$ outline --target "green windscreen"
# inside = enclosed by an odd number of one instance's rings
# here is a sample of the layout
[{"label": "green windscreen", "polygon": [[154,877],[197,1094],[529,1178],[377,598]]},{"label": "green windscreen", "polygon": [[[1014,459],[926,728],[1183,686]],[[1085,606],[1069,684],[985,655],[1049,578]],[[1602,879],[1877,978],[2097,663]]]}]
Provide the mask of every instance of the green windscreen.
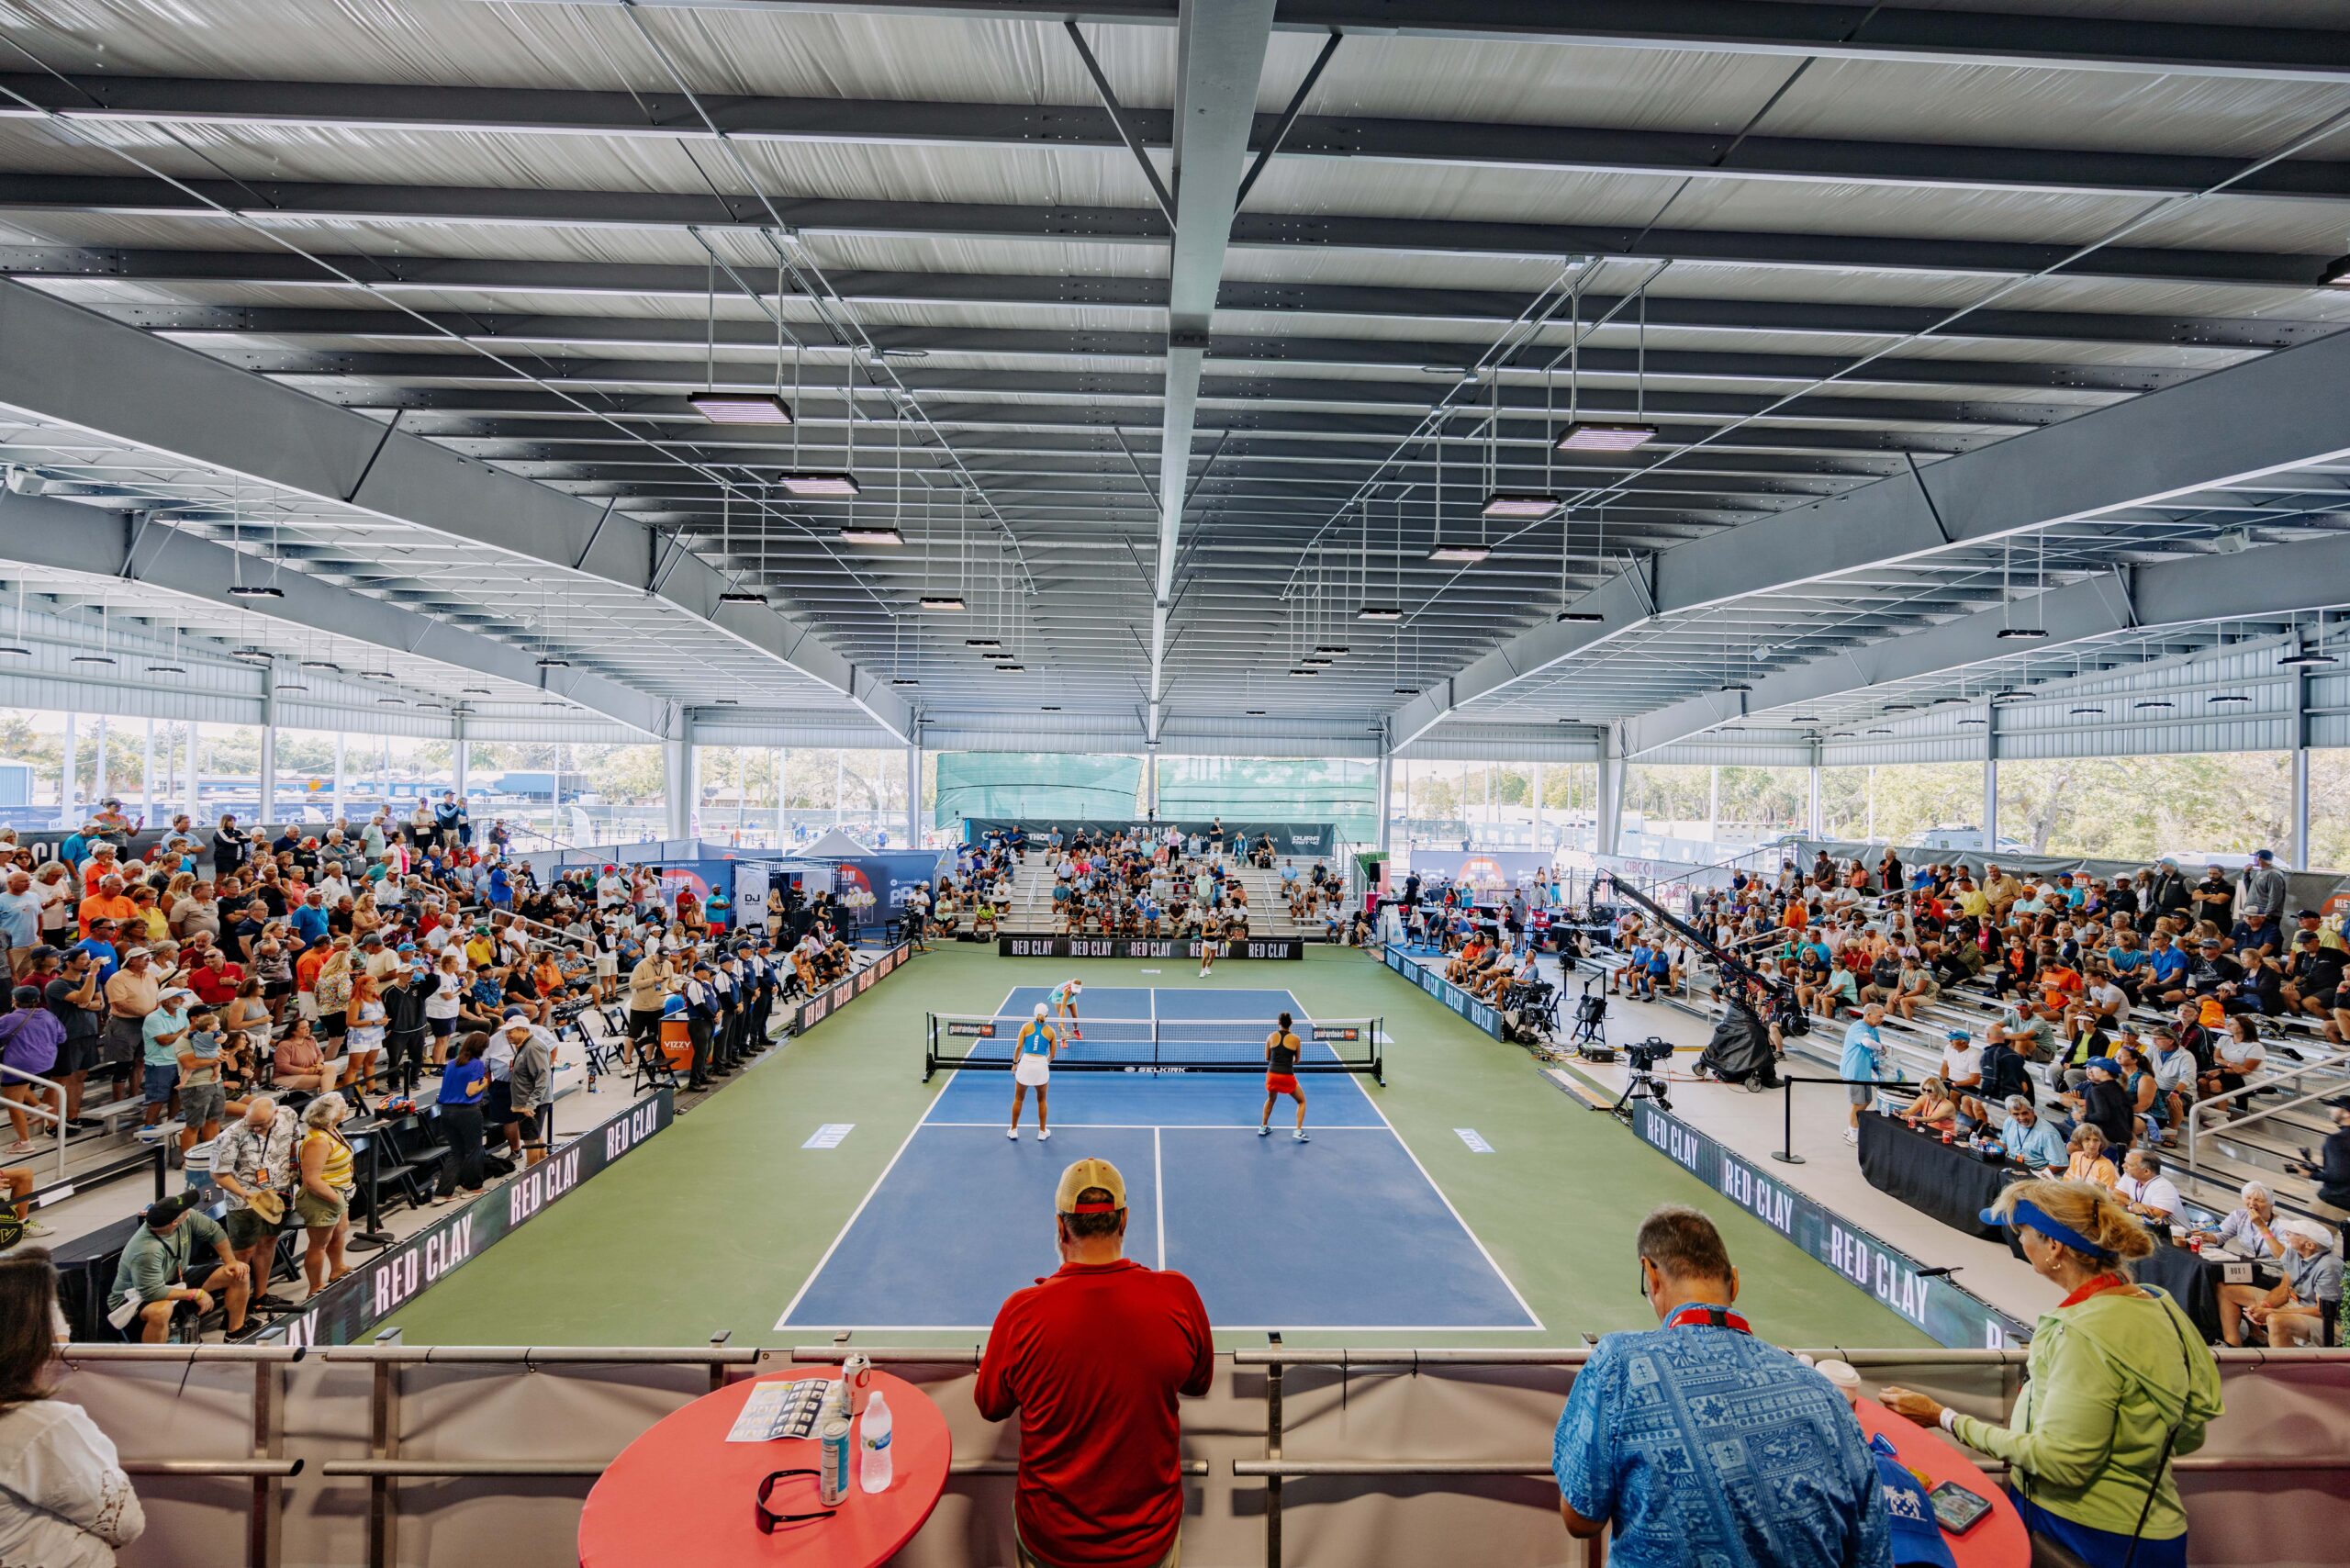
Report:
[{"label": "green windscreen", "polygon": [[947,829],[968,818],[1038,821],[1063,819],[1131,820],[1139,816],[1142,759],[1130,756],[964,752],[937,756],[933,825]]},{"label": "green windscreen", "polygon": [[1368,843],[1377,839],[1377,765],[1370,760],[1164,756],[1159,759],[1158,816],[1180,821],[1217,817],[1250,821],[1332,822],[1341,842]]}]

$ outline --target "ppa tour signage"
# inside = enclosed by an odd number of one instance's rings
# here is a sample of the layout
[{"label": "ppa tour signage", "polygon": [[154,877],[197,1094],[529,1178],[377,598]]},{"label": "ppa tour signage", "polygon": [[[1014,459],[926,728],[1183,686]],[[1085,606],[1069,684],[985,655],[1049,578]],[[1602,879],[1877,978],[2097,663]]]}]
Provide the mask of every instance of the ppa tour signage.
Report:
[{"label": "ppa tour signage", "polygon": [[[999,935],[999,956],[1009,957],[1094,958],[1138,959],[1197,959],[1203,944],[1197,939],[1114,938]],[[1220,944],[1219,957],[1228,958],[1302,959],[1304,943],[1293,938],[1230,939]]]},{"label": "ppa tour signage", "polygon": [[373,1255],[300,1313],[282,1320],[282,1343],[296,1347],[353,1344],[427,1289],[576,1190],[581,1184],[672,1124],[673,1092],[666,1087],[560,1147],[546,1160],[457,1209],[425,1230]]}]

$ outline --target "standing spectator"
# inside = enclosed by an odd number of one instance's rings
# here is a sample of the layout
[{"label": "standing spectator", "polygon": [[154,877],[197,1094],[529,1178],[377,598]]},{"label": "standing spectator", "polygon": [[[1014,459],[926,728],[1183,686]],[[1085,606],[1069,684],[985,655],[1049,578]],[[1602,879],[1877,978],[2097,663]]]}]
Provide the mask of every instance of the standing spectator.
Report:
[{"label": "standing spectator", "polygon": [[482,1106],[488,1087],[489,1070],[483,1058],[489,1041],[487,1035],[477,1032],[466,1035],[442,1073],[438,1096],[437,1114],[450,1150],[442,1169],[439,1190],[431,1201],[433,1207],[448,1204],[460,1190],[477,1195],[484,1187],[483,1152],[484,1128]]},{"label": "standing spectator", "polygon": [[26,1108],[38,1108],[62,1115],[55,1092],[39,1088],[21,1074],[50,1079],[66,1039],[63,1026],[44,1004],[42,990],[33,985],[16,986],[12,999],[14,1011],[0,1017],[0,1065],[14,1070],[0,1077],[0,1098],[5,1098],[16,1142],[4,1151],[10,1157],[33,1152],[36,1134],[53,1137],[59,1126],[55,1120],[30,1118]]},{"label": "standing spectator", "polygon": [[241,871],[251,857],[251,839],[239,829],[234,814],[222,814],[210,845],[212,867],[216,879],[226,879]]},{"label": "standing spectator", "polygon": [[2010,1496],[2033,1534],[2053,1539],[2090,1568],[2186,1568],[2188,1522],[2169,1462],[2201,1448],[2207,1425],[2222,1412],[2217,1367],[2193,1324],[2169,1297],[2131,1282],[2119,1270],[2123,1261],[2151,1255],[2154,1240],[2110,1192],[2078,1182],[2032,1181],[2009,1185],[1982,1218],[2012,1228],[2032,1270],[2067,1294],[2056,1307],[2042,1316],[2032,1338],[2024,1389],[2005,1428],[1961,1414],[1921,1394],[1888,1386],[1880,1396],[1886,1407],[1923,1426],[1939,1426],[1965,1446],[2009,1462]]},{"label": "standing spectator", "polygon": [[4,946],[10,973],[17,981],[26,978],[32,950],[42,942],[41,930],[43,907],[40,895],[34,890],[31,874],[20,867],[6,873],[4,891],[0,891],[0,946]]},{"label": "standing spectator", "polygon": [[144,1513],[113,1444],[79,1406],[51,1397],[50,1383],[68,1328],[58,1302],[56,1271],[45,1249],[32,1249],[0,1259],[0,1562],[37,1564],[41,1568],[113,1568],[117,1549],[136,1540],[144,1529]]},{"label": "standing spectator", "polygon": [[1643,1289],[1662,1327],[1605,1336],[1575,1378],[1553,1440],[1561,1515],[1571,1536],[1588,1540],[1613,1527],[1611,1562],[1618,1568],[1657,1568],[1698,1563],[1731,1568],[1892,1568],[1891,1528],[1872,1452],[1845,1396],[1817,1372],[1753,1336],[1746,1321],[1731,1310],[1739,1282],[1716,1226],[1698,1210],[1668,1204],[1647,1216],[1636,1238]]},{"label": "standing spectator", "polygon": [[160,1140],[162,1123],[176,1101],[180,1070],[179,1051],[189,1031],[190,1018],[187,1009],[195,995],[181,986],[161,991],[157,1005],[141,1019],[144,1103],[140,1138],[151,1142]]},{"label": "standing spectator", "polygon": [[1152,1270],[1122,1255],[1128,1216],[1124,1177],[1108,1161],[1088,1158],[1069,1166],[1059,1181],[1055,1202],[1060,1270],[1005,1300],[988,1338],[973,1394],[979,1413],[991,1421],[1021,1417],[1015,1518],[1021,1568],[1174,1568],[1183,1509],[1177,1395],[1204,1395],[1214,1374],[1214,1348],[1207,1316],[1193,1284],[1180,1272]]},{"label": "standing spectator", "polygon": [[349,1229],[349,1204],[354,1182],[352,1148],[338,1128],[346,1113],[346,1103],[339,1092],[323,1092],[309,1102],[302,1111],[303,1130],[297,1147],[299,1183],[294,1202],[308,1241],[303,1265],[308,1294],[313,1295],[348,1274],[343,1250]]},{"label": "standing spectator", "polygon": [[105,1022],[105,1004],[96,961],[89,953],[77,949],[60,954],[45,946],[38,951],[34,972],[42,990],[46,1005],[64,1028],[64,1043],[61,1049],[57,1077],[64,1093],[64,1113],[70,1126],[78,1130],[86,1126],[80,1119],[87,1073],[98,1065],[101,1036]]},{"label": "standing spectator", "polygon": [[246,1265],[254,1295],[265,1294],[274,1273],[277,1238],[297,1178],[295,1148],[299,1120],[292,1109],[279,1105],[271,1095],[256,1095],[246,1102],[245,1114],[215,1141],[212,1169],[214,1181],[229,1195],[224,1226],[230,1246]]},{"label": "standing spectator", "polygon": [[1840,1076],[1848,1081],[1849,1114],[1845,1142],[1857,1145],[1861,1114],[1874,1103],[1885,1048],[1878,1030],[1886,1014],[1882,1003],[1872,1002],[1863,1009],[1862,1017],[1848,1027],[1843,1042]]},{"label": "standing spectator", "polygon": [[536,1166],[547,1157],[545,1111],[552,1099],[553,1052],[547,1033],[524,1014],[508,1018],[501,1031],[510,1050],[508,1099],[513,1119],[509,1125],[509,1137],[516,1142],[527,1166]]},{"label": "standing spectator", "polygon": [[386,1014],[386,1046],[388,1055],[386,1090],[412,1095],[420,1079],[428,1030],[427,1005],[441,985],[436,975],[419,961],[412,944],[402,944],[397,955],[401,965],[386,975],[380,984],[380,1001]]},{"label": "standing spectator", "polygon": [[2272,931],[2282,929],[2289,884],[2286,873],[2275,866],[2273,851],[2264,848],[2252,853],[2237,887],[2237,910],[2240,917],[2255,912],[2266,915],[2266,925]]}]

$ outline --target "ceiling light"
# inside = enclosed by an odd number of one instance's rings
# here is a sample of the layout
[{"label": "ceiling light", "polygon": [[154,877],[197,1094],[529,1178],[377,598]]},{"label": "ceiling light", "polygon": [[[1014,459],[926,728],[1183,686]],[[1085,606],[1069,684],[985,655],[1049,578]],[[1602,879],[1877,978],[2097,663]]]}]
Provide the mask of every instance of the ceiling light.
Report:
[{"label": "ceiling light", "polygon": [[920,685],[919,679],[912,678],[893,678],[890,684],[895,687],[915,687]]},{"label": "ceiling light", "polygon": [[1399,607],[1366,604],[1360,607],[1357,613],[1359,620],[1365,622],[1400,622],[1403,616]]},{"label": "ceiling light", "polygon": [[1318,645],[1315,650],[1317,655],[1337,656],[1344,656],[1350,653],[1350,649],[1348,645],[1338,644]]},{"label": "ceiling light", "polygon": [[1007,651],[998,650],[982,650],[980,656],[985,659],[1007,661],[1013,659],[1015,655]]},{"label": "ceiling light", "polygon": [[1884,711],[1887,712],[1908,711],[1917,711],[1919,704],[1902,702],[1886,704]]},{"label": "ceiling light", "polygon": [[1419,367],[1419,373],[1429,375],[1449,377],[1458,380],[1472,380],[1474,373],[1469,366],[1455,364],[1427,364]]},{"label": "ceiling light", "polygon": [[2321,286],[2350,286],[2350,255],[2345,255],[2328,263],[2321,271],[2317,281]]},{"label": "ceiling light", "polygon": [[1555,446],[1561,452],[1630,452],[1657,438],[1659,431],[1653,427],[1638,424],[1576,423],[1570,425]]},{"label": "ceiling light", "polygon": [[2158,709],[2172,709],[2177,705],[2170,700],[2150,700],[2134,702],[2132,707],[2137,710]]},{"label": "ceiling light", "polygon": [[1740,682],[1729,682],[1719,686],[1718,690],[1723,693],[1741,693],[1751,692],[1754,689],[1751,684]]},{"label": "ceiling light", "polygon": [[1927,706],[1964,705],[1969,700],[1962,696],[1947,695],[1933,699]]},{"label": "ceiling light", "polygon": [[2102,716],[2106,711],[2101,707],[2096,706],[2083,706],[2072,708],[2069,711],[2072,716],[2094,715]]},{"label": "ceiling light", "polygon": [[256,646],[244,646],[231,650],[231,657],[252,661],[271,662],[274,655],[267,649]]},{"label": "ceiling light", "polygon": [[718,597],[719,604],[750,604],[766,605],[767,601],[765,595],[755,591],[741,589],[723,590]]},{"label": "ceiling light", "polygon": [[1003,663],[994,666],[1000,672],[1013,673],[1023,672],[1025,668],[1023,665],[1016,663]]},{"label": "ceiling light", "polygon": [[114,656],[102,654],[84,654],[71,656],[69,662],[74,664],[114,665],[118,662]]},{"label": "ceiling light", "polygon": [[1980,717],[1970,717],[1962,719],[1957,722],[1960,726],[1984,726],[1987,724],[1987,721]]},{"label": "ceiling light", "polygon": [[306,659],[299,662],[302,668],[337,673],[341,673],[342,667],[335,662],[320,659]]},{"label": "ceiling light", "polygon": [[1002,643],[998,639],[983,637],[966,638],[966,645],[972,648],[991,649],[1000,647]]},{"label": "ceiling light", "polygon": [[2031,628],[2005,627],[1996,633],[1998,640],[2038,640],[2049,638],[2050,633],[2044,628]]},{"label": "ceiling light", "polygon": [[535,662],[539,667],[546,668],[569,667],[571,663],[567,658],[551,655],[538,657]]},{"label": "ceiling light", "polygon": [[1888,728],[1872,728],[1865,731],[1866,735],[1889,735],[1894,733]]},{"label": "ceiling light", "polygon": [[461,694],[467,695],[490,696],[494,694],[492,689],[474,687],[461,688]]},{"label": "ceiling light", "polygon": [[1063,711],[1059,705],[1041,705],[1041,711],[1047,712],[1058,712]]},{"label": "ceiling light", "polygon": [[307,684],[297,681],[278,682],[273,689],[279,694],[292,692],[307,692],[311,689]]},{"label": "ceiling light", "polygon": [[0,655],[16,656],[31,656],[33,650],[29,646],[19,644],[0,645]]},{"label": "ceiling light", "polygon": [[805,498],[854,498],[861,492],[855,476],[844,472],[800,471],[779,474],[777,481],[789,494]]},{"label": "ceiling light", "polygon": [[1304,667],[1293,668],[1288,672],[1292,678],[1308,678],[1317,677],[1320,672],[1316,669]]},{"label": "ceiling light", "polygon": [[242,599],[284,599],[284,590],[275,587],[263,585],[236,584],[225,590],[228,597]]},{"label": "ceiling light", "polygon": [[1604,613],[1583,610],[1562,610],[1556,615],[1555,620],[1558,623],[1586,624],[1603,624],[1606,619]]},{"label": "ceiling light", "polygon": [[694,410],[713,424],[747,425],[789,425],[794,422],[789,406],[777,394],[708,390],[688,394],[687,401]]},{"label": "ceiling light", "polygon": [[1823,722],[1818,715],[1796,715],[1788,722],[1795,723],[1816,723]]},{"label": "ceiling light", "polygon": [[1299,662],[1303,666],[1319,668],[1330,666],[1333,662],[1330,658],[1315,655],[1302,656]]},{"label": "ceiling light", "polygon": [[930,350],[914,347],[891,347],[880,350],[880,357],[884,359],[918,360],[929,357]]},{"label": "ceiling light", "polygon": [[1475,564],[1484,562],[1491,554],[1490,546],[1455,543],[1451,544],[1439,544],[1431,549],[1427,558],[1432,561],[1462,564]]},{"label": "ceiling light", "polygon": [[959,612],[967,610],[966,602],[960,596],[938,596],[925,595],[919,599],[919,609],[927,611]]},{"label": "ceiling light", "polygon": [[739,700],[728,698],[714,699],[715,705],[731,706],[739,705]]},{"label": "ceiling light", "polygon": [[1245,710],[1245,716],[1260,717],[1267,716],[1268,711],[1259,709]]},{"label": "ceiling light", "polygon": [[1532,492],[1515,492],[1496,490],[1488,495],[1483,503],[1482,515],[1490,519],[1522,520],[1540,520],[1554,514],[1561,505],[1559,498],[1553,494]]},{"label": "ceiling light", "polygon": [[1397,686],[1393,689],[1393,694],[1404,695],[1408,697],[1416,696],[1420,694],[1417,689],[1407,688]]},{"label": "ceiling light", "polygon": [[2215,694],[2206,700],[2212,703],[2248,703],[2253,700],[2250,696],[2243,694]]},{"label": "ceiling light", "polygon": [[149,675],[184,675],[188,673],[186,666],[175,665],[163,664],[145,666],[145,673]]},{"label": "ceiling light", "polygon": [[2339,662],[2334,655],[2316,652],[2304,651],[2279,657],[2277,662],[2280,666],[2308,666],[2332,665]]},{"label": "ceiling light", "polygon": [[386,696],[377,699],[379,705],[405,705],[405,700],[397,697]]},{"label": "ceiling light", "polygon": [[901,547],[905,543],[901,531],[894,527],[845,527],[839,531],[839,538],[844,543],[876,546]]},{"label": "ceiling light", "polygon": [[2027,689],[2021,688],[2005,687],[1987,694],[1992,699],[2018,699],[2026,697],[2030,694]]}]

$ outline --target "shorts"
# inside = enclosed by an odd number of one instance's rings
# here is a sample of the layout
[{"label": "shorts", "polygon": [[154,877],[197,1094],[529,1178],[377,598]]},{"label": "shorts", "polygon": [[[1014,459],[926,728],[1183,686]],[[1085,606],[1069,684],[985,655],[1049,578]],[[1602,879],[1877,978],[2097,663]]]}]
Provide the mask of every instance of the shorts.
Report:
[{"label": "shorts", "polygon": [[535,1145],[541,1141],[542,1136],[539,1115],[533,1112],[518,1112],[514,1113],[514,1122],[518,1125],[520,1137],[526,1145]]},{"label": "shorts", "polygon": [[1848,1085],[1850,1103],[1852,1106],[1866,1110],[1874,1103],[1877,1092],[1874,1084],[1867,1085]]},{"label": "shorts", "polygon": [[429,1032],[435,1039],[447,1039],[454,1034],[457,1021],[454,1017],[429,1017],[426,1022]]},{"label": "shorts", "polygon": [[228,1210],[223,1224],[231,1249],[241,1252],[272,1238],[277,1233],[279,1226],[264,1221],[257,1212],[250,1208],[238,1207]]},{"label": "shorts", "polygon": [[1286,1094],[1294,1098],[1303,1099],[1302,1090],[1293,1073],[1268,1072],[1265,1081],[1268,1096]]},{"label": "shorts", "polygon": [[297,993],[295,983],[291,979],[281,980],[267,980],[263,982],[263,998],[267,1001],[276,1001]]},{"label": "shorts", "polygon": [[225,1113],[226,1085],[217,1081],[207,1084],[185,1086],[181,1089],[181,1119],[187,1127],[199,1128],[205,1124],[219,1122]]},{"label": "shorts", "polygon": [[1020,1086],[1043,1088],[1049,1082],[1050,1060],[1046,1056],[1024,1054],[1015,1061],[1014,1082]]},{"label": "shorts", "polygon": [[344,1220],[348,1216],[349,1193],[341,1193],[330,1202],[319,1197],[306,1186],[297,1190],[294,1204],[296,1214],[305,1227],[330,1227]]},{"label": "shorts", "polygon": [[94,1034],[68,1038],[60,1048],[56,1070],[60,1075],[68,1077],[90,1071],[97,1066],[100,1058],[100,1037]]},{"label": "shorts", "polygon": [[485,1126],[502,1127],[515,1119],[511,1098],[511,1084],[509,1080],[493,1080],[487,1085],[482,1104]]},{"label": "shorts", "polygon": [[143,1019],[118,1016],[108,1019],[100,1038],[99,1059],[108,1065],[124,1066],[141,1059],[144,1047]]},{"label": "shorts", "polygon": [[166,1105],[177,1087],[179,1069],[174,1065],[151,1065],[144,1066],[142,1080],[144,1101],[151,1105]]},{"label": "shorts", "polygon": [[599,953],[595,960],[595,972],[598,977],[603,979],[617,978],[618,966],[616,954]]}]

